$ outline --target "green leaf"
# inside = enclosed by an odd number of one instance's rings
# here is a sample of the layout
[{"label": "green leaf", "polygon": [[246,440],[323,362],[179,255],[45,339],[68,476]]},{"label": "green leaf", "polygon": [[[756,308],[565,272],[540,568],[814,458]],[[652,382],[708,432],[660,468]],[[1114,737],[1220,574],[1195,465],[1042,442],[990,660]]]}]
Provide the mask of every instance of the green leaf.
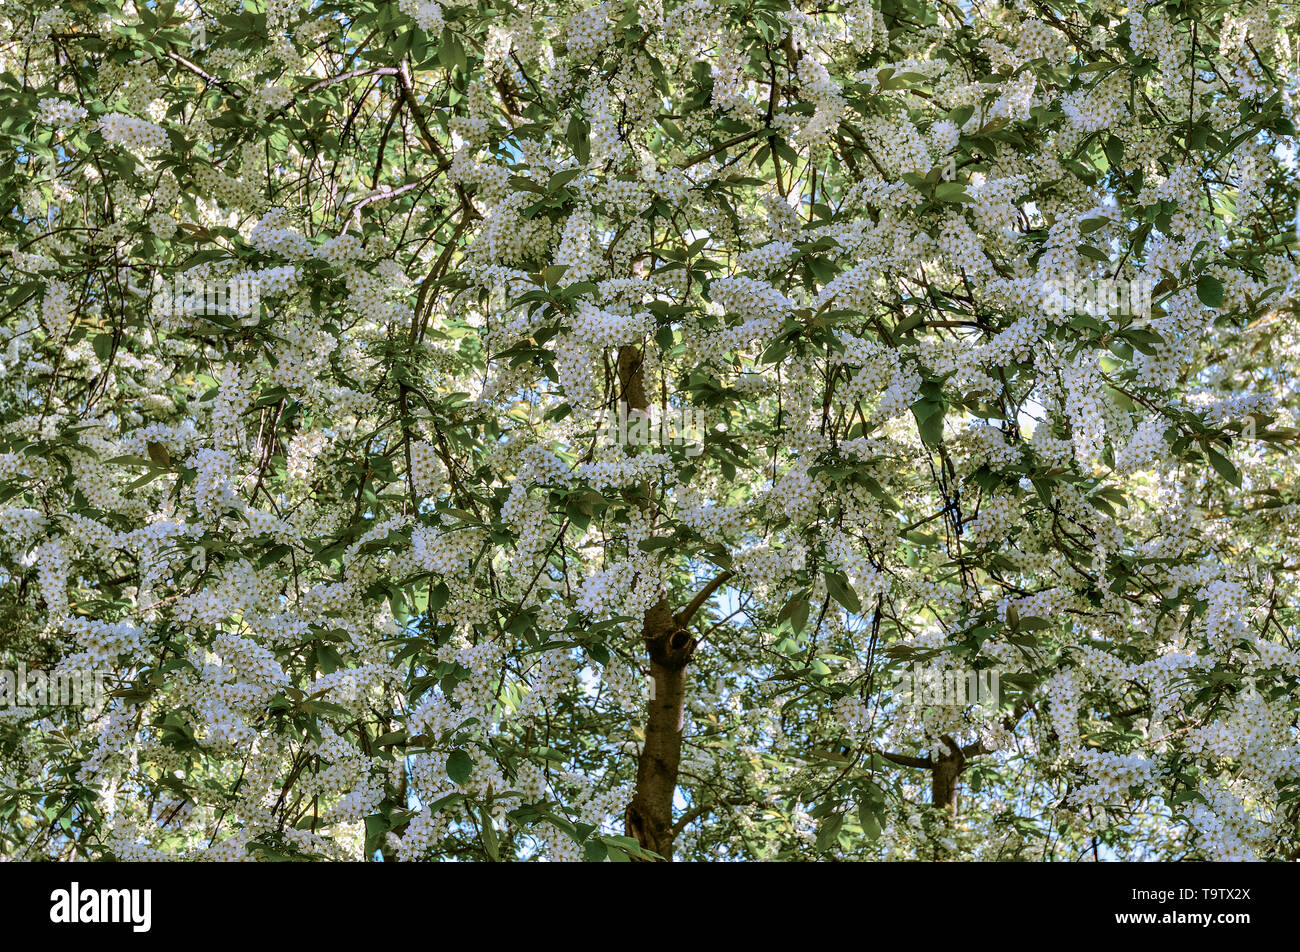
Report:
[{"label": "green leaf", "polygon": [[1114,135],[1110,135],[1103,147],[1104,154],[1113,168],[1121,165],[1123,160],[1125,148],[1123,141]]},{"label": "green leaf", "polygon": [[966,193],[964,183],[949,181],[940,183],[935,190],[935,198],[941,202],[973,203],[974,199]]},{"label": "green leaf", "polygon": [[881,831],[881,827],[876,815],[873,804],[870,800],[865,800],[859,804],[858,813],[859,821],[866,836],[873,841],[879,838]]},{"label": "green leaf", "polygon": [[589,161],[590,149],[589,139],[590,125],[585,119],[575,114],[571,117],[566,130],[566,140],[570,146],[579,162],[584,165]]},{"label": "green leaf", "polygon": [[464,785],[470,776],[473,768],[473,760],[466,751],[458,749],[451,754],[447,762],[447,774],[457,785]]},{"label": "green leaf", "polygon": [[808,599],[802,597],[794,606],[791,612],[790,619],[792,630],[800,634],[807,626],[809,616],[810,606]]},{"label": "green leaf", "polygon": [[548,288],[555,288],[560,280],[568,269],[567,265],[553,265],[543,268],[539,274]]},{"label": "green leaf", "polygon": [[960,106],[950,111],[947,118],[959,127],[963,125],[970,119],[974,112],[974,106]]},{"label": "green leaf", "polygon": [[917,421],[919,434],[924,442],[928,445],[937,445],[943,441],[943,423],[946,407],[944,402],[923,398],[913,405],[911,409]]},{"label": "green leaf", "polygon": [[826,581],[828,591],[834,599],[850,612],[854,614],[860,613],[862,609],[860,599],[851,586],[846,576],[841,572],[824,572],[823,575]]},{"label": "green leaf", "polygon": [[1222,283],[1216,278],[1210,275],[1204,275],[1198,281],[1196,287],[1198,297],[1202,303],[1208,307],[1215,308],[1220,308],[1224,304],[1225,292]]},{"label": "green leaf", "polygon": [[1218,475],[1235,487],[1240,487],[1242,483],[1240,474],[1232,462],[1212,448],[1205,446],[1205,452],[1208,460]]},{"label": "green leaf", "polygon": [[480,828],[485,849],[490,859],[497,863],[500,859],[498,839],[491,817],[486,807],[480,807]]},{"label": "green leaf", "polygon": [[825,819],[819,828],[816,838],[816,849],[820,852],[825,852],[837,843],[839,834],[843,824],[844,818],[843,813],[835,813]]},{"label": "green leaf", "polygon": [[574,179],[581,175],[584,169],[580,168],[569,168],[556,173],[550,177],[547,186],[547,192],[554,193]]}]

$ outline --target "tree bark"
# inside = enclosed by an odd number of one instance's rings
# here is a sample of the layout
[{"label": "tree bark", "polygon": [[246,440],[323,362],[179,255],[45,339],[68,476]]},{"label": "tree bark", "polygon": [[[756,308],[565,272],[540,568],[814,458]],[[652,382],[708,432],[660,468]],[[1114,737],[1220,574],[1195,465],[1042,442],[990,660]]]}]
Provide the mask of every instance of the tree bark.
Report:
[{"label": "tree bark", "polygon": [[960,774],[966,765],[966,754],[958,743],[946,734],[942,740],[947,749],[932,756],[932,802],[934,806],[948,811],[955,815],[957,807],[957,787]]},{"label": "tree bark", "polygon": [[[685,668],[697,644],[681,626],[664,596],[645,613],[642,631],[648,657],[652,690],[647,712],[644,745],[638,759],[636,790],[625,814],[625,832],[643,846],[671,861],[675,836],[672,819],[681,752],[685,693]],[[644,357],[642,349],[623,345],[618,352],[617,368],[619,388],[618,400],[631,410],[649,410],[643,371]],[[650,494],[648,486],[634,500],[643,508],[650,507]]]},{"label": "tree bark", "polygon": [[648,654],[653,688],[646,721],[644,746],[638,760],[636,791],[625,815],[625,831],[645,848],[671,861],[674,846],[673,807],[681,755],[685,692],[685,669],[697,642],[678,627],[666,600],[662,599],[646,613],[643,632]]}]

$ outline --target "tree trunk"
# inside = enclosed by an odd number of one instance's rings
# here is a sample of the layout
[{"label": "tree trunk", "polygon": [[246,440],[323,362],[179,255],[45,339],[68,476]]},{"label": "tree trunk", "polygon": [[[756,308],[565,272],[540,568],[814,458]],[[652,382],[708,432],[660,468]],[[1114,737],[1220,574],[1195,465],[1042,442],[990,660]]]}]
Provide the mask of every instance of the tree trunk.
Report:
[{"label": "tree trunk", "polygon": [[[671,860],[675,835],[673,827],[673,806],[680,762],[685,693],[685,669],[696,643],[679,625],[665,596],[646,612],[642,630],[648,656],[652,688],[646,720],[644,745],[638,760],[636,789],[625,815],[625,834],[636,839],[643,847]],[[622,346],[618,354],[619,402],[626,404],[628,409],[646,411],[649,405],[643,374],[643,353],[638,347]],[[651,504],[648,486],[635,501],[644,508]]]},{"label": "tree trunk", "polygon": [[957,807],[957,785],[960,774],[966,765],[966,757],[960,745],[946,734],[942,739],[948,750],[932,755],[932,802],[934,806],[948,811],[955,815]]},{"label": "tree trunk", "polygon": [[646,721],[644,746],[639,758],[635,794],[626,811],[625,824],[627,835],[635,838],[644,847],[671,861],[675,834],[673,827],[673,806],[681,754],[685,693],[685,668],[695,647],[695,640],[677,626],[666,600],[661,600],[646,613],[643,633],[649,656],[653,688]]}]

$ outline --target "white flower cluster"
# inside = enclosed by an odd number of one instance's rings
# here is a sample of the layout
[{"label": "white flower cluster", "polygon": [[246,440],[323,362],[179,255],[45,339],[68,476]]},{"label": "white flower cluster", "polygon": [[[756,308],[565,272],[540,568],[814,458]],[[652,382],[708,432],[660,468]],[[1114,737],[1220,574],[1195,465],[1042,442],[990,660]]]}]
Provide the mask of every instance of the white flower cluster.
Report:
[{"label": "white flower cluster", "polygon": [[813,462],[806,458],[797,461],[784,472],[772,488],[767,500],[767,505],[773,512],[784,515],[793,520],[811,519],[816,513],[828,485],[823,477],[811,477],[808,472]]},{"label": "white flower cluster", "polygon": [[358,259],[363,253],[361,240],[356,234],[346,233],[324,241],[316,251],[316,257],[336,267],[342,267]]},{"label": "white flower cluster", "polygon": [[583,281],[595,276],[600,266],[600,258],[597,250],[593,245],[593,217],[590,209],[583,208],[576,211],[567,218],[554,259],[556,264],[565,266],[566,270],[564,277],[567,282]]},{"label": "white flower cluster", "polygon": [[63,281],[55,280],[47,284],[41,306],[41,323],[51,338],[60,339],[65,338],[72,325],[73,317],[73,306],[70,287]]},{"label": "white flower cluster", "polygon": [[254,226],[248,238],[249,242],[260,251],[293,260],[307,259],[313,256],[313,249],[310,241],[292,228],[289,213],[284,208],[275,208],[263,215]]},{"label": "white flower cluster", "polygon": [[1020,522],[1019,505],[1010,495],[992,495],[981,502],[978,515],[965,523],[963,529],[976,543],[986,543],[1005,538]]},{"label": "white flower cluster", "polygon": [[574,13],[569,19],[565,39],[569,53],[580,61],[591,59],[614,40],[610,23],[609,12],[605,2]]},{"label": "white flower cluster", "polygon": [[132,152],[141,153],[151,153],[165,149],[169,144],[169,139],[165,129],[151,122],[121,113],[108,113],[99,120],[99,131],[105,141],[111,144],[120,145]]},{"label": "white flower cluster", "polygon": [[193,177],[205,196],[228,207],[255,210],[261,206],[262,198],[262,189],[258,182],[251,176],[235,178],[216,168],[196,163],[192,170]]},{"label": "white flower cluster", "polygon": [[74,125],[86,117],[88,113],[84,107],[68,101],[54,98],[41,99],[39,104],[40,112],[40,120],[43,124],[58,128],[62,128]]},{"label": "white flower cluster", "polygon": [[1208,779],[1199,785],[1198,791],[1206,802],[1191,804],[1190,819],[1196,834],[1196,841],[1211,862],[1247,862],[1259,860],[1261,851],[1269,846],[1268,840],[1269,826],[1254,815],[1241,794],[1236,792],[1227,784],[1215,779]]},{"label": "white flower cluster", "polygon": [[423,497],[437,497],[446,483],[445,467],[439,458],[433,444],[422,440],[414,440],[410,445],[411,474],[415,485],[416,492]]},{"label": "white flower cluster", "polygon": [[639,343],[645,334],[653,328],[653,319],[648,312],[629,314],[599,308],[585,300],[577,302],[570,332],[586,347],[614,347],[625,344]]},{"label": "white flower cluster", "polygon": [[737,256],[737,268],[742,271],[764,274],[786,267],[797,251],[795,243],[788,241],[772,241],[744,252]]},{"label": "white flower cluster", "polygon": [[1167,458],[1168,446],[1163,436],[1168,427],[1168,422],[1162,418],[1152,417],[1144,420],[1134,428],[1127,443],[1116,452],[1115,457],[1116,461],[1115,468],[1118,473],[1129,474]]},{"label": "white flower cluster", "polygon": [[799,88],[804,97],[815,105],[815,113],[799,132],[798,139],[802,145],[815,155],[831,143],[833,133],[837,130],[846,108],[838,86],[831,78],[825,66],[808,54],[800,59],[798,67]]},{"label": "white flower cluster", "polygon": [[1103,411],[1101,382],[1094,368],[1087,367],[1080,361],[1062,365],[1062,378],[1065,385],[1065,394],[1062,403],[1071,425],[1071,432],[1075,451],[1080,462],[1087,466],[1100,454],[1106,435],[1105,420]]},{"label": "white flower cluster", "polygon": [[1198,597],[1206,601],[1205,624],[1206,637],[1211,647],[1219,651],[1228,651],[1235,639],[1246,634],[1245,622],[1248,594],[1246,587],[1241,582],[1219,578],[1197,592]]},{"label": "white flower cluster", "polygon": [[1049,715],[1063,752],[1070,753],[1078,751],[1080,746],[1080,737],[1078,717],[1082,696],[1082,691],[1079,679],[1075,672],[1068,670],[1054,675],[1042,684],[1042,691],[1047,696]]},{"label": "white flower cluster", "polygon": [[1128,119],[1127,99],[1129,90],[1126,79],[1122,75],[1113,74],[1096,86],[1067,95],[1062,101],[1062,108],[1065,114],[1079,131],[1089,133],[1116,128]]},{"label": "white flower cluster", "polygon": [[1021,447],[1008,441],[1006,431],[999,427],[983,422],[976,422],[971,424],[968,434],[970,445],[971,462],[981,462],[996,470],[1014,466],[1023,460],[1023,451]]},{"label": "white flower cluster", "polygon": [[434,572],[446,577],[463,578],[467,576],[471,565],[481,552],[483,541],[481,531],[465,528],[454,532],[440,531],[428,526],[419,526],[412,531],[412,551],[417,564],[426,572]]},{"label": "white flower cluster", "polygon": [[267,83],[253,90],[249,98],[252,114],[260,118],[264,118],[285,108],[294,100],[294,94],[291,88],[281,84]]},{"label": "white flower cluster", "polygon": [[420,29],[432,34],[441,32],[444,26],[444,16],[442,6],[434,0],[399,0],[399,8],[401,12],[415,20]]},{"label": "white flower cluster", "polygon": [[1072,799],[1081,805],[1099,805],[1126,801],[1131,788],[1143,788],[1154,780],[1158,771],[1154,762],[1138,754],[1123,755],[1108,751],[1084,747],[1075,754],[1076,762],[1091,782],[1079,786],[1071,794]]},{"label": "white flower cluster", "polygon": [[766,317],[776,317],[789,312],[795,306],[791,300],[771,285],[758,279],[740,276],[718,278],[710,287],[711,298],[728,313]]},{"label": "white flower cluster", "polygon": [[642,453],[634,455],[600,460],[579,464],[578,474],[589,482],[593,488],[602,491],[639,485],[659,478],[672,467],[672,457],[663,453]]}]

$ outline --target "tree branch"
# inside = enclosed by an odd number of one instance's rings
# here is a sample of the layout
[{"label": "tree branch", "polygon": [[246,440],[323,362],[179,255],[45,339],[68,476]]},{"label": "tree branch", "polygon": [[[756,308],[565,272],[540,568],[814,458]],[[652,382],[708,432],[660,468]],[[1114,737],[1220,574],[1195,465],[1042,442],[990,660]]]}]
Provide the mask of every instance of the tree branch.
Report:
[{"label": "tree branch", "polygon": [[691,601],[688,605],[675,615],[674,619],[678,627],[685,627],[696,613],[720,586],[733,577],[733,571],[725,570],[709,581],[705,586]]}]

